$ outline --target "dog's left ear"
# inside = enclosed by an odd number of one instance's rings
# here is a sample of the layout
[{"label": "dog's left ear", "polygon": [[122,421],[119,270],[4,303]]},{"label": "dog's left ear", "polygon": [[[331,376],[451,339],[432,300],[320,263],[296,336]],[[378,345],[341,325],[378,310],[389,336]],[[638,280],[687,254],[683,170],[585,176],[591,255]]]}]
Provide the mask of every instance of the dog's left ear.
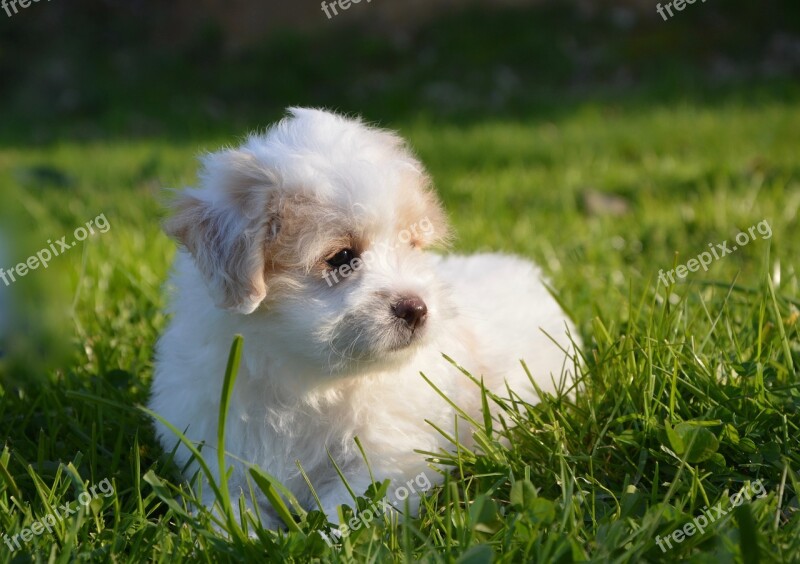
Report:
[{"label": "dog's left ear", "polygon": [[239,150],[227,150],[209,155],[203,159],[202,186],[199,190],[185,190],[171,203],[172,215],[164,224],[166,233],[187,248],[203,276],[217,307],[244,314],[252,313],[266,297],[268,289],[265,274],[265,254],[268,243],[276,237],[279,227],[276,206],[272,206],[277,182],[275,176],[260,164],[252,154]]}]

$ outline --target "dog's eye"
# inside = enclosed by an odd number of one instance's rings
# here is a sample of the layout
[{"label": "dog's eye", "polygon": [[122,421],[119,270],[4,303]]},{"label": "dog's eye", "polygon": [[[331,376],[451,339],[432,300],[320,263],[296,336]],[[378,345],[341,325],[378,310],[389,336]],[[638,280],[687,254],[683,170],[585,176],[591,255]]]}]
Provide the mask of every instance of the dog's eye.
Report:
[{"label": "dog's eye", "polygon": [[356,253],[351,249],[343,249],[338,252],[326,261],[330,266],[334,268],[338,268],[344,265],[350,264],[355,257],[356,259]]}]

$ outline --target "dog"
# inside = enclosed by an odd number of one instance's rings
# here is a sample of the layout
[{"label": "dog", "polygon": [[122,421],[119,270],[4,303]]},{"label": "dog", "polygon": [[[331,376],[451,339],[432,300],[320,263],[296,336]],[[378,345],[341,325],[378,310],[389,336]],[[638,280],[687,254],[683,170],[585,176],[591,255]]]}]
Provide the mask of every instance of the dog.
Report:
[{"label": "dog", "polygon": [[[508,397],[508,388],[530,404],[539,400],[519,360],[525,358],[540,389],[553,392],[569,364],[576,342],[574,326],[545,287],[539,268],[525,260],[505,255],[447,256],[429,250],[448,243],[449,224],[425,169],[400,136],[348,117],[316,109],[290,108],[288,116],[262,134],[251,135],[243,145],[203,156],[199,188],[188,188],[175,196],[164,230],[181,245],[171,275],[171,321],[158,342],[150,408],[203,447],[213,473],[221,390],[232,340],[237,333],[244,337],[242,358],[226,421],[226,462],[233,467],[228,483],[232,492],[249,492],[247,468],[254,464],[284,484],[307,509],[322,509],[331,522],[338,523],[337,506],[355,503],[331,461],[332,457],[356,494],[361,495],[375,479],[392,481],[393,504],[416,514],[420,492],[401,487],[412,483],[441,483],[442,475],[418,451],[436,453],[454,449],[452,442],[430,424],[467,445],[472,441],[469,427],[433,386],[473,417],[481,417],[481,389],[442,355],[446,354],[493,392]],[[177,437],[157,420],[157,434],[166,452],[176,447]],[[281,525],[266,499],[256,500],[270,527]],[[177,447],[177,463],[196,469],[186,448]],[[300,463],[323,506],[318,506],[296,463]],[[203,502],[212,507],[214,500],[207,487]],[[359,437],[367,461],[354,440]]]}]

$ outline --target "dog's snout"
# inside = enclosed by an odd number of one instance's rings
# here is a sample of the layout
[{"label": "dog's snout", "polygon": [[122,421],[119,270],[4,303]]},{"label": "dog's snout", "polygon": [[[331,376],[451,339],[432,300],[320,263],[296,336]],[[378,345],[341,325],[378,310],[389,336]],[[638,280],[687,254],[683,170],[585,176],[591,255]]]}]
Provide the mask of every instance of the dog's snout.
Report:
[{"label": "dog's snout", "polygon": [[394,305],[392,309],[395,316],[405,321],[413,331],[423,325],[426,320],[428,311],[427,306],[419,297],[413,296],[403,298]]}]

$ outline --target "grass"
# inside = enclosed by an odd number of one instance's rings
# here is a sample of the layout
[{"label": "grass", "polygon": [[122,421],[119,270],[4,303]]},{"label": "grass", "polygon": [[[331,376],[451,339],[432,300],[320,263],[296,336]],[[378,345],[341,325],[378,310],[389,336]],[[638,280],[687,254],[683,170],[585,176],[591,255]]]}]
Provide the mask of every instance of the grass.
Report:
[{"label": "grass", "polygon": [[[222,487],[223,516],[186,510],[192,495],[155,441],[144,405],[152,372],[152,345],[165,324],[163,284],[174,250],[158,226],[162,188],[193,183],[198,152],[226,144],[247,131],[240,120],[183,135],[172,115],[163,118],[167,134],[126,137],[115,114],[97,120],[105,134],[79,136],[83,119],[70,118],[53,125],[54,137],[38,142],[12,120],[11,136],[28,141],[0,145],[3,235],[15,245],[0,251],[5,269],[103,212],[112,227],[12,285],[13,330],[0,343],[0,421],[7,432],[0,460],[0,533],[13,537],[67,502],[80,511],[12,552],[0,543],[0,561],[391,561],[474,562],[797,561],[800,548],[798,473],[800,466],[800,292],[800,170],[797,163],[800,129],[797,88],[778,81],[756,87],[706,88],[702,96],[652,96],[656,83],[646,81],[629,96],[575,96],[562,105],[544,92],[512,94],[505,111],[478,115],[468,99],[461,112],[443,118],[410,111],[395,99],[384,117],[374,101],[366,114],[402,131],[427,163],[455,227],[458,251],[498,250],[528,256],[542,264],[584,339],[583,366],[574,396],[549,397],[520,416],[508,409],[503,421],[479,422],[478,449],[435,454],[447,480],[426,495],[422,517],[398,523],[380,519],[330,547],[318,533],[326,529],[319,515],[286,504],[282,513],[296,515],[287,531],[267,531],[234,522]],[[772,231],[673,286],[658,285],[658,275],[766,219]],[[717,505],[728,514],[663,553],[655,542]],[[264,109],[252,110],[248,127],[262,125],[293,97],[289,90]],[[79,508],[78,495],[108,477],[116,491]],[[766,493],[730,510],[730,495],[754,491],[758,483]],[[362,510],[386,491],[377,486],[358,494]],[[274,493],[281,487],[258,473],[253,486]],[[478,55],[466,51],[458,56],[477,65]],[[462,35],[456,28],[442,32],[455,42]],[[234,384],[235,361],[225,380]]]}]

